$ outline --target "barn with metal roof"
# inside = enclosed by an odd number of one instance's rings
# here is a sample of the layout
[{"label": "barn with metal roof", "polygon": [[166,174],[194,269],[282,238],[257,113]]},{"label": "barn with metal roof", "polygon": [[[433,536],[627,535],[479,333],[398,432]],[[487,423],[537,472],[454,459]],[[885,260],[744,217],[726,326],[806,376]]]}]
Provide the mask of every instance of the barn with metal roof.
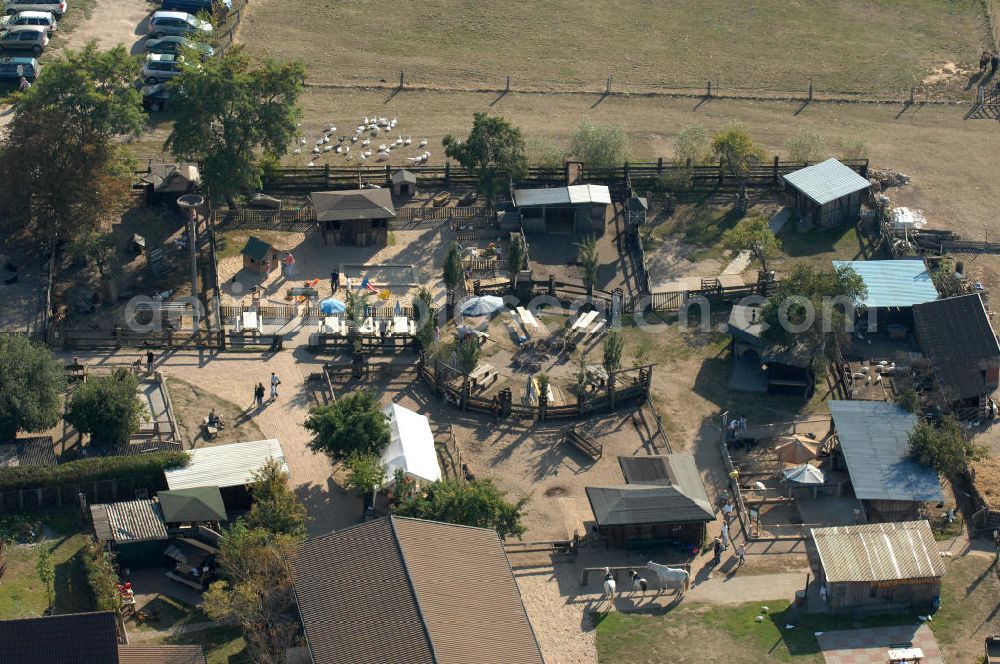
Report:
[{"label": "barn with metal roof", "polygon": [[609,187],[601,185],[582,184],[561,187],[522,189],[513,190],[513,202],[520,215],[523,229],[529,233],[598,233],[603,232],[606,216],[612,202]]},{"label": "barn with metal roof", "polygon": [[[800,228],[817,226],[823,228],[854,222],[859,218],[861,205],[870,187],[870,182],[853,168],[833,158],[801,169],[784,176],[787,203],[798,215]],[[867,164],[861,168],[867,170]]]},{"label": "barn with metal roof", "polygon": [[923,259],[912,259],[861,261],[833,261],[833,267],[838,268],[844,266],[852,268],[861,278],[867,289],[867,294],[862,303],[865,307],[876,309],[908,309],[914,305],[932,301],[938,299],[938,293]]}]

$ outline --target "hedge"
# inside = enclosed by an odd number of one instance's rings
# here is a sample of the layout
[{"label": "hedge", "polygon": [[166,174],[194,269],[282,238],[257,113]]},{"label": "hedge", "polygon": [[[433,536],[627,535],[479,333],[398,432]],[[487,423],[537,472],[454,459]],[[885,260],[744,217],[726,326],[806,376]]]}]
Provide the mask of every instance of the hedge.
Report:
[{"label": "hedge", "polygon": [[17,467],[0,469],[0,491],[83,484],[100,480],[119,479],[154,475],[164,470],[185,466],[189,463],[190,458],[187,452],[179,451],[158,451],[134,456],[102,457],[85,459],[64,463],[54,466],[32,467]]}]

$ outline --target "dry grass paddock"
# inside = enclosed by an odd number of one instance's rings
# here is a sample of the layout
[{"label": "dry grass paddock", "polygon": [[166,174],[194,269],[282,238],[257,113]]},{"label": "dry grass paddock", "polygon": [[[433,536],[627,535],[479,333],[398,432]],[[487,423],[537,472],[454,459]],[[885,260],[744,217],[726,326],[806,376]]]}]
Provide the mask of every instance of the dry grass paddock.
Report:
[{"label": "dry grass paddock", "polygon": [[502,86],[506,75],[512,75],[514,87],[554,90],[602,89],[609,73],[622,88],[635,91],[676,86],[702,86],[711,78],[724,87],[775,90],[804,90],[810,78],[823,91],[897,91],[915,84],[948,63],[968,64],[978,57],[988,35],[981,3],[975,0],[848,1],[825,3],[778,0],[751,3],[711,0],[652,3],[639,0],[605,0],[569,5],[551,0],[511,3],[487,3],[458,0],[406,0],[388,5],[265,0],[254,4],[239,38],[254,52],[281,59],[304,59],[311,84],[394,85],[402,68],[413,83],[461,89]]}]

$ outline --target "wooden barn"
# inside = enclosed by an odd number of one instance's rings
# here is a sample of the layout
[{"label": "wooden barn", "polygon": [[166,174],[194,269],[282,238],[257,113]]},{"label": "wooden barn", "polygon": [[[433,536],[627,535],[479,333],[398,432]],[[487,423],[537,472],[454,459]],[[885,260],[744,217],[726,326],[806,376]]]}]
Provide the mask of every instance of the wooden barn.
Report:
[{"label": "wooden barn", "polygon": [[762,306],[733,305],[727,325],[728,332],[731,336],[730,348],[733,366],[729,389],[752,392],[765,392],[778,395],[811,397],[815,387],[815,375],[812,362],[814,350],[801,345],[789,348],[781,348],[765,342],[763,338]]},{"label": "wooden barn", "polygon": [[820,581],[825,584],[830,607],[836,611],[905,611],[926,612],[935,609],[940,600],[941,579],[945,569],[928,520],[895,523],[885,523],[812,529],[811,533],[820,562]]},{"label": "wooden barn", "polygon": [[605,538],[607,546],[618,548],[642,548],[653,539],[665,545],[701,545],[705,536],[707,523],[716,519],[715,514],[692,455],[678,453],[665,455],[621,456],[619,461],[626,484],[606,487],[586,487],[586,492],[593,511],[599,535]]},{"label": "wooden barn", "polygon": [[833,158],[784,175],[786,203],[798,217],[800,230],[816,227],[827,228],[842,224],[855,223],[860,217],[861,202],[867,197],[870,182],[854,170]]},{"label": "wooden barn", "polygon": [[921,512],[928,503],[937,504],[945,499],[937,473],[933,468],[920,463],[910,455],[908,436],[917,423],[917,417],[895,403],[880,401],[846,400],[829,400],[828,403],[835,429],[837,442],[834,457],[835,468],[846,464],[855,496],[860,502],[860,508],[867,522],[894,522],[920,519]]},{"label": "wooden barn", "polygon": [[976,419],[991,416],[989,398],[1000,387],[1000,345],[993,330],[980,295],[973,293],[919,304],[913,307],[916,339],[923,353],[933,365],[935,383],[944,399],[960,416]]},{"label": "wooden barn", "polygon": [[599,234],[603,233],[607,216],[612,204],[609,187],[601,185],[573,185],[564,187],[525,189],[518,189],[513,192],[514,205],[519,214],[524,231],[528,233],[562,233]]},{"label": "wooden barn", "polygon": [[388,239],[388,229],[389,221],[396,217],[391,191],[385,188],[338,191],[314,192],[310,196],[323,237],[324,245],[331,239],[334,244],[340,246],[386,246]]},{"label": "wooden barn", "polygon": [[280,253],[266,242],[255,236],[251,236],[241,251],[243,259],[243,268],[251,272],[265,277],[280,264]]}]

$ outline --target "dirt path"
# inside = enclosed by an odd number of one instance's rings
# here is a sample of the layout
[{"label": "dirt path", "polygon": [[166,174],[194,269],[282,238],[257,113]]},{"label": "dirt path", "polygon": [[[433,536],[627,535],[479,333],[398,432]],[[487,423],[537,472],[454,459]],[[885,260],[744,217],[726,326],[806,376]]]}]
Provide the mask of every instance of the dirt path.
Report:
[{"label": "dirt path", "polygon": [[[96,40],[99,49],[106,49],[122,43],[132,54],[137,52],[137,43],[146,32],[147,19],[151,12],[151,5],[145,0],[99,0],[89,16],[78,23],[73,30],[58,41],[58,45],[69,49],[78,50],[91,40]],[[69,12],[74,11],[71,5]]]}]

